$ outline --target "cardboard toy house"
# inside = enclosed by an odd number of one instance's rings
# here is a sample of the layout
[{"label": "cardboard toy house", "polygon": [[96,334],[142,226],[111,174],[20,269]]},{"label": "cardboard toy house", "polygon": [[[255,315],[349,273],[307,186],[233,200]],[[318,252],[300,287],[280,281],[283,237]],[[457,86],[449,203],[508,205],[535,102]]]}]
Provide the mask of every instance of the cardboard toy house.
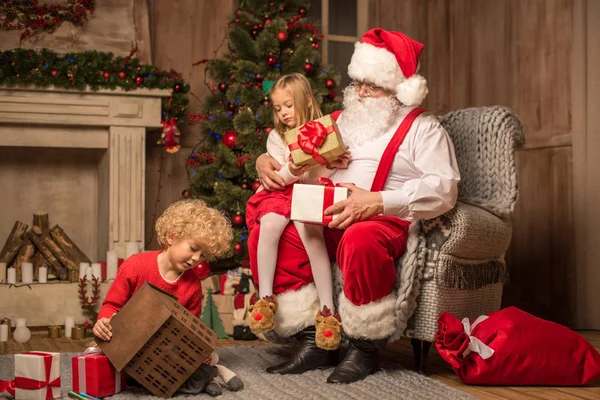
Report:
[{"label": "cardboard toy house", "polygon": [[215,348],[216,336],[214,332],[177,302],[175,297],[146,282],[113,318],[111,322],[113,336],[109,342],[96,339],[98,345],[118,371],[123,370],[141,384],[155,396],[166,398],[171,397],[193,372],[208,358]]}]

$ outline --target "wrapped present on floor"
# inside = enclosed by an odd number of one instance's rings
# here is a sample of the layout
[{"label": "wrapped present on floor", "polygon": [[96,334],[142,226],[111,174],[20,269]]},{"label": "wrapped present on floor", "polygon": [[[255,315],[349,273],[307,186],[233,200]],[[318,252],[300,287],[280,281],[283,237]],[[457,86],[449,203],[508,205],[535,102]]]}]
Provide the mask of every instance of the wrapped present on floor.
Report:
[{"label": "wrapped present on floor", "polygon": [[26,400],[45,400],[59,398],[61,397],[60,384],[61,386],[60,371],[60,353],[44,352],[27,352],[15,355],[15,398]]},{"label": "wrapped present on floor", "polygon": [[99,354],[84,354],[72,357],[72,387],[74,392],[79,393],[85,393],[94,397],[101,398],[118,393],[125,389],[126,385],[126,376],[124,372],[118,372],[105,355]]},{"label": "wrapped present on floor", "polygon": [[291,152],[293,162],[297,165],[308,165],[312,166],[325,165],[338,159],[347,150],[343,142],[337,124],[329,114],[316,120],[310,121],[303,125],[285,132],[285,139]]},{"label": "wrapped present on floor", "polygon": [[295,184],[293,188],[291,208],[291,220],[322,225],[327,225],[340,214],[335,214],[326,216],[324,213],[327,208],[336,203],[345,200],[348,196],[348,189],[343,187],[337,187],[333,185],[332,181],[326,178],[320,178],[320,185],[302,184]]}]

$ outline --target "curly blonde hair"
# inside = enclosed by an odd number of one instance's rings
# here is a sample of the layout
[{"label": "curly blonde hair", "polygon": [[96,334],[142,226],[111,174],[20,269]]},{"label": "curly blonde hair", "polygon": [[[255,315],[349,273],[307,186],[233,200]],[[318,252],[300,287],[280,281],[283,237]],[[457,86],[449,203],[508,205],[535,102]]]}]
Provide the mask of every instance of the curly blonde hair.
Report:
[{"label": "curly blonde hair", "polygon": [[155,226],[158,241],[164,250],[169,247],[167,240],[168,235],[174,240],[194,240],[201,249],[203,259],[210,260],[222,255],[229,250],[233,237],[233,233],[230,221],[218,210],[208,207],[204,201],[197,199],[184,199],[169,205],[157,220]]}]

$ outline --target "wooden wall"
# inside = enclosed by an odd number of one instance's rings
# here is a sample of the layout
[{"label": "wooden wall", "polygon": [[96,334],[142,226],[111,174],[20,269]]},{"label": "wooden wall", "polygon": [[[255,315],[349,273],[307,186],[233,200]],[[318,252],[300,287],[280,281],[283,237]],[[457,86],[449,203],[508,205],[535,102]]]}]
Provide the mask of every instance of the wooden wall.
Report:
[{"label": "wooden wall", "polygon": [[512,281],[505,287],[504,304],[518,306],[538,316],[570,325],[574,323],[576,304],[576,287],[573,210],[571,63],[573,40],[573,20],[574,0],[370,0],[370,26],[401,31],[426,44],[421,73],[429,80],[430,93],[425,107],[438,114],[461,108],[474,106],[501,105],[513,108],[522,120],[525,128],[526,146],[516,152],[520,198],[513,218],[514,234],[507,258]]}]

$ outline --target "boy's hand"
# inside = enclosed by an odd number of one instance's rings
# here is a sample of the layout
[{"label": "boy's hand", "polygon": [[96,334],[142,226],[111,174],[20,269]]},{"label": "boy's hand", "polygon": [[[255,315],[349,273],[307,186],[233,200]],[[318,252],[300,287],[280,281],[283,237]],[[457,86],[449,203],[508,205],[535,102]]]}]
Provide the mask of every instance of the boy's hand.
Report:
[{"label": "boy's hand", "polygon": [[110,324],[111,319],[117,314],[115,313],[109,318],[102,318],[98,320],[94,326],[93,331],[94,335],[99,338],[106,341],[110,341],[112,335],[112,331],[111,333],[112,328]]},{"label": "boy's hand", "polygon": [[341,155],[340,158],[332,162],[327,164],[327,168],[332,169],[336,168],[339,169],[347,169],[350,161],[351,159],[351,154],[349,150],[345,150],[347,151]]}]

